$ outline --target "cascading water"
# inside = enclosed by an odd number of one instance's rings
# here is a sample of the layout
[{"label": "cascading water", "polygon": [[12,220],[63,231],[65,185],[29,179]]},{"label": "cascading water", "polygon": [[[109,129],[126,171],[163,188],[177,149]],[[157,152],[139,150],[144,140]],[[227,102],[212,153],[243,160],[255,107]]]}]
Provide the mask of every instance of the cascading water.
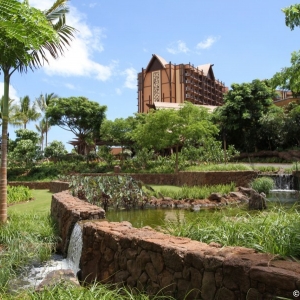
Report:
[{"label": "cascading water", "polygon": [[294,190],[294,179],[293,175],[287,174],[282,174],[274,176],[274,180],[275,186],[274,190]]},{"label": "cascading water", "polygon": [[289,174],[278,174],[280,175],[272,176],[272,177],[274,181],[274,189],[270,191],[269,200],[274,201],[279,201],[283,203],[290,202],[296,202],[299,198],[299,191],[295,190],[294,187],[294,176]]},{"label": "cascading water", "polygon": [[82,247],[82,229],[80,225],[76,223],[72,232],[70,239],[68,250],[67,258],[63,258],[63,255],[54,254],[48,262],[40,264],[33,264],[25,268],[23,274],[20,278],[15,279],[10,282],[10,290],[15,291],[19,289],[23,289],[32,287],[36,288],[51,271],[60,270],[64,270],[71,269],[74,273],[75,276],[79,270],[79,263],[81,255]]},{"label": "cascading water", "polygon": [[74,272],[75,276],[79,270],[79,264],[82,251],[82,230],[81,226],[77,223],[76,223],[73,229],[70,239],[66,261],[69,268]]}]

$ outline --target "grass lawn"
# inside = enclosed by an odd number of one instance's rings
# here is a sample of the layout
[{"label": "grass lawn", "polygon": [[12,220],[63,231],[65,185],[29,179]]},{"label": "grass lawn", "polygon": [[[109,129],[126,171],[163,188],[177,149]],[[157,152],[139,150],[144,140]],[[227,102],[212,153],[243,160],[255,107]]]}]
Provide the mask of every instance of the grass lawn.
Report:
[{"label": "grass lawn", "polygon": [[12,212],[19,213],[19,212],[26,213],[33,213],[31,212],[38,213],[48,213],[50,212],[50,208],[52,193],[51,193],[47,190],[32,190],[34,200],[21,203],[12,205],[8,207],[8,213]]}]

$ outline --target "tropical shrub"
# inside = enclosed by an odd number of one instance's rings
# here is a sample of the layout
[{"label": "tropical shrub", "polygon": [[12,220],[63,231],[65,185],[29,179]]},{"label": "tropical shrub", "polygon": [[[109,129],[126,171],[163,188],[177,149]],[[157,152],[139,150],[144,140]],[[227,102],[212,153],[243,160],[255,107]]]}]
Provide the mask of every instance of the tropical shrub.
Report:
[{"label": "tropical shrub", "polygon": [[7,197],[8,195],[7,202],[8,204],[12,204],[20,202],[27,201],[32,199],[32,194],[31,190],[27,187],[23,186],[9,186],[8,184],[7,191]]},{"label": "tropical shrub", "polygon": [[75,176],[68,176],[60,179],[70,182],[70,187],[72,194],[80,199],[84,200],[96,205],[101,206],[106,210],[110,207],[130,209],[139,206],[143,206],[147,200],[146,193],[142,189],[142,183],[133,179],[131,176],[121,176],[117,175],[115,176],[95,176],[91,177]]},{"label": "tropical shrub", "polygon": [[272,178],[268,177],[259,177],[255,179],[249,185],[255,190],[260,193],[262,192],[266,194],[266,195],[269,194],[270,190],[272,190],[274,187],[274,182]]}]

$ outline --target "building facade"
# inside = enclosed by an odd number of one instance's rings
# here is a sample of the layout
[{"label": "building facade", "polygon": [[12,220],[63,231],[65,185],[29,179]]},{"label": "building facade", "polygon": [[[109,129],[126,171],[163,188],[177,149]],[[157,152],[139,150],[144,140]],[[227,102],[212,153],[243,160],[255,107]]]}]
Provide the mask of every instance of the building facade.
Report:
[{"label": "building facade", "polygon": [[212,106],[219,106],[223,104],[223,95],[227,89],[223,82],[215,79],[214,73],[212,68],[213,64],[208,64],[195,67],[190,64],[181,64],[175,65],[171,63],[167,63],[163,58],[155,54],[154,53],[146,69],[143,69],[138,75],[138,113],[148,112],[151,108],[155,108],[156,104],[163,103],[169,103],[180,104],[186,101],[192,102],[194,104]]}]

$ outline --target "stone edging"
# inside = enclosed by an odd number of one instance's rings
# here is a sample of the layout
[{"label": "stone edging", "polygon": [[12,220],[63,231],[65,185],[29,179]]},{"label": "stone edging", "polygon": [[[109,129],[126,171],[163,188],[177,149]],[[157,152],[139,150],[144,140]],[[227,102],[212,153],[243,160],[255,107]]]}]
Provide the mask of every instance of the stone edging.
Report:
[{"label": "stone edging", "polygon": [[166,294],[171,295],[178,299],[183,299],[187,292],[191,291],[187,299],[224,299],[228,300],[241,299],[273,299],[278,296],[293,299],[293,290],[300,290],[300,264],[281,260],[275,260],[273,255],[257,253],[252,249],[240,247],[223,247],[214,243],[209,245],[185,238],[174,237],[154,230],[148,227],[140,229],[134,228],[127,222],[120,223],[95,220],[98,216],[103,217],[103,213],[96,207],[71,196],[67,191],[56,194],[52,196],[51,214],[58,224],[59,234],[62,239],[62,250],[66,252],[66,245],[71,233],[71,229],[77,220],[92,220],[81,223],[83,231],[83,249],[80,264],[82,278],[88,282],[99,281],[120,283],[143,290],[150,294],[154,294],[161,290]]}]

